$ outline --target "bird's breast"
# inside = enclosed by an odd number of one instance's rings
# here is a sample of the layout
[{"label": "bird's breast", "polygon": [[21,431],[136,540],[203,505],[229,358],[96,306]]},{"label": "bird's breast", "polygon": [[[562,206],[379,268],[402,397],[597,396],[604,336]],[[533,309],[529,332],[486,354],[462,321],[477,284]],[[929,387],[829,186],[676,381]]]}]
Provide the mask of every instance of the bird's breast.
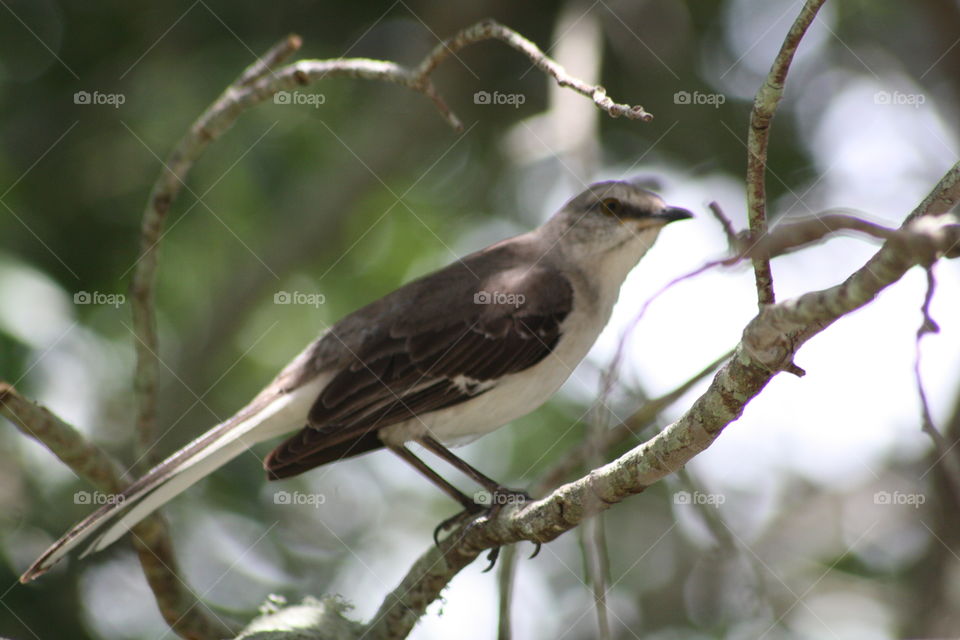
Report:
[{"label": "bird's breast", "polygon": [[472,399],[384,429],[380,436],[390,442],[401,443],[428,434],[447,444],[462,444],[496,429],[535,410],[547,401],[574,372],[576,368],[587,354],[609,319],[614,301],[605,296],[592,296],[593,304],[574,304],[574,308],[561,324],[562,333],[553,351],[537,364],[523,371],[503,376],[490,388]]}]

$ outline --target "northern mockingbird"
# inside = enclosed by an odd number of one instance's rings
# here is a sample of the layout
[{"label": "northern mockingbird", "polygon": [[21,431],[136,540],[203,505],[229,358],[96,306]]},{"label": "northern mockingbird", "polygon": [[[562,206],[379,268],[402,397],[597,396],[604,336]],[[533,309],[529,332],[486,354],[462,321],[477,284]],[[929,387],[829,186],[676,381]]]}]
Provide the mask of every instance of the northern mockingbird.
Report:
[{"label": "northern mockingbird", "polygon": [[540,227],[469,255],[440,270],[412,282],[343,318],[312,343],[243,409],[166,459],[110,502],[79,523],[40,557],[20,579],[25,582],[39,576],[75,547],[88,541],[86,554],[103,549],[156,509],[253,445],[297,430],[267,456],[264,465],[269,479],[286,478],[333,461],[384,447],[397,453],[469,510],[477,505],[412,454],[404,444],[414,440],[461,470],[495,495],[524,496],[523,492],[508,490],[460,460],[440,443],[459,443],[487,433],[540,407],[561,385],[587,353],[607,323],[625,277],[651,247],[665,224],[693,217],[687,210],[667,206],[658,195],[621,181],[595,183],[570,201]]}]

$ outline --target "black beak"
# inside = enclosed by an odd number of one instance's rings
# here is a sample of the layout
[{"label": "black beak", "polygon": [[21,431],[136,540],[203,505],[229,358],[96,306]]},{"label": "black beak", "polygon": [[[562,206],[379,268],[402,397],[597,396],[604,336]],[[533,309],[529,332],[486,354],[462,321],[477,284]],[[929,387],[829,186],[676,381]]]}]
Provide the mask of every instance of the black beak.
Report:
[{"label": "black beak", "polygon": [[672,222],[694,218],[693,214],[689,211],[685,209],[677,207],[667,207],[659,213],[650,216],[656,219],[663,220],[666,225]]}]

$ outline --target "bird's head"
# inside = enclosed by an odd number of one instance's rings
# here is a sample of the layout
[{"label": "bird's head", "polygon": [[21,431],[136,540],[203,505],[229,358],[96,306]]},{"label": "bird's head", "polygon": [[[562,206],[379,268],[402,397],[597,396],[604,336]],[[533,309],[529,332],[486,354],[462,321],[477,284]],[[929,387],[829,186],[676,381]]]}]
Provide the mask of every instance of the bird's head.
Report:
[{"label": "bird's head", "polygon": [[594,184],[568,202],[543,227],[555,238],[559,248],[570,257],[583,259],[609,255],[635,264],[652,245],[661,229],[671,222],[692,218],[692,214],[685,209],[669,206],[655,193],[622,181],[607,181]]}]

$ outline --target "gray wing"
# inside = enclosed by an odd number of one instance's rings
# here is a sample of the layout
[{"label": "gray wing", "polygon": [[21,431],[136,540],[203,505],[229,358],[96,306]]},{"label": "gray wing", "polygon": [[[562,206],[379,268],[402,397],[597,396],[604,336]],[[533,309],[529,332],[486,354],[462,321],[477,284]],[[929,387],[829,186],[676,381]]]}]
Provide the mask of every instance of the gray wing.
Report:
[{"label": "gray wing", "polygon": [[340,321],[324,338],[329,353],[339,352],[343,361],[337,372],[321,393],[310,411],[307,426],[274,450],[264,463],[270,479],[289,477],[325,463],[383,446],[376,433],[382,428],[465,401],[492,388],[501,376],[522,371],[540,362],[553,350],[561,336],[561,324],[572,308],[573,292],[569,281],[557,271],[541,266],[497,270],[495,259],[475,264],[465,260],[413,283]]}]

